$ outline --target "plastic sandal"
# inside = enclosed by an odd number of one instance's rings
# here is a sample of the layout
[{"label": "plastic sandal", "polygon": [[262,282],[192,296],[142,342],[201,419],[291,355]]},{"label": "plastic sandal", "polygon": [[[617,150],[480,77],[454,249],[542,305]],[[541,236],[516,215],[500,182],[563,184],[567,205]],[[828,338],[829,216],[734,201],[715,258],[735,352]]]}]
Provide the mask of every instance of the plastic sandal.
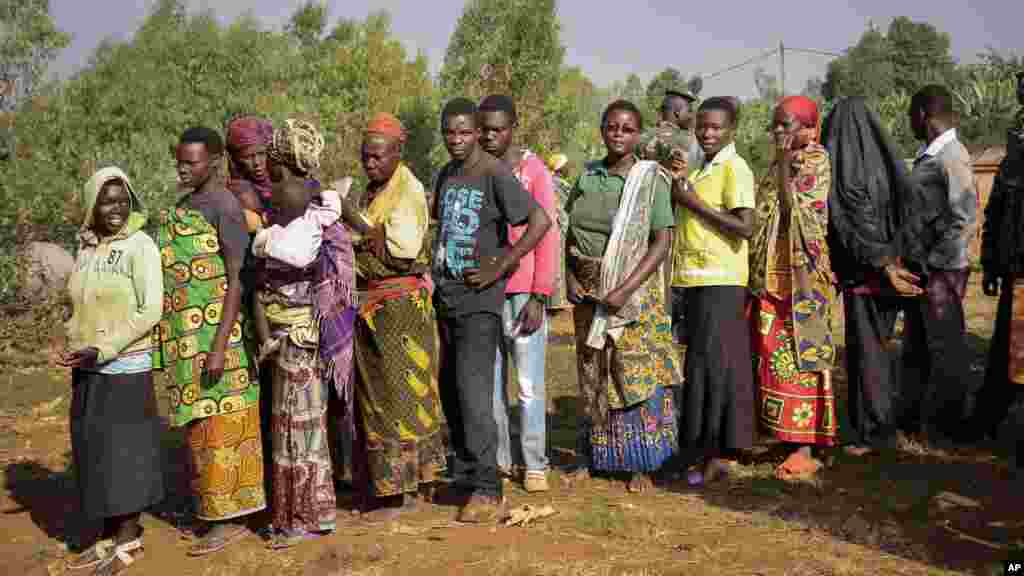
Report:
[{"label": "plastic sandal", "polygon": [[111,556],[115,547],[113,539],[105,539],[97,542],[81,554],[72,560],[67,561],[65,565],[68,570],[73,571],[82,570],[94,567],[102,563]]}]

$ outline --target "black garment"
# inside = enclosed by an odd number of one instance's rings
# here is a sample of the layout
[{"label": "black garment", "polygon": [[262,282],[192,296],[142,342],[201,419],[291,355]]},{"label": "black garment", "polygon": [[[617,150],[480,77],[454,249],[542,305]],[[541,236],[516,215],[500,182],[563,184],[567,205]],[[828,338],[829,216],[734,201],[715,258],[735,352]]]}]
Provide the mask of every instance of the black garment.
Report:
[{"label": "black garment", "polygon": [[[982,239],[981,259],[985,274],[1000,279],[1000,298],[983,386],[977,393],[977,406],[973,415],[969,433],[995,437],[1012,404],[1024,395],[1024,385],[1011,382],[1008,374],[1010,335],[1010,323],[1013,312],[1013,287],[1024,267],[1024,158],[1020,157],[1020,142],[1011,140],[1008,144],[1008,153],[1000,165],[985,211]],[[1020,455],[1017,461],[1024,462]]]},{"label": "black garment", "polygon": [[457,481],[465,481],[473,492],[487,496],[501,496],[502,490],[498,476],[497,453],[498,430],[493,411],[495,369],[494,365],[502,329],[501,317],[496,314],[482,312],[438,319],[444,357],[441,366],[439,389],[444,413],[450,429],[450,441],[455,453],[452,473]]},{"label": "black garment", "polygon": [[165,498],[164,457],[161,440],[164,428],[160,420],[151,372],[117,375],[103,374],[74,370],[72,377],[73,390],[70,425],[73,463],[75,468],[82,512],[86,518],[95,519],[136,514],[160,502]]},{"label": "black garment", "polygon": [[907,300],[904,305],[904,330],[901,372],[900,406],[897,425],[906,433],[930,433],[939,432],[945,435],[955,435],[959,426],[964,422],[969,364],[969,352],[965,338],[965,319],[962,300],[970,270],[956,271],[931,271],[927,277],[926,294]]},{"label": "black garment", "polygon": [[680,448],[719,451],[750,449],[755,441],[755,394],[750,329],[744,313],[747,288],[735,286],[710,286],[685,289],[687,342],[680,442]]},{"label": "black garment", "polygon": [[[998,436],[999,428],[1009,414],[1010,407],[1024,396],[1024,385],[1010,381],[1008,373],[1009,362],[1010,328],[1013,306],[1013,284],[1016,278],[1011,276],[1004,279],[1004,283],[1001,289],[994,333],[990,344],[983,387],[977,393],[977,403],[972,418],[969,432],[979,435]],[[1019,455],[1018,462],[1024,462]]]},{"label": "black garment", "polygon": [[476,170],[481,175],[460,177],[449,176],[453,169],[450,163],[443,168],[437,182],[437,211],[438,227],[434,242],[433,279],[436,285],[436,300],[438,313],[450,317],[481,312],[486,312],[500,315],[504,303],[507,278],[503,278],[480,292],[465,286],[464,270],[478,267],[484,257],[501,257],[509,245],[508,226],[526,223],[530,212],[537,204],[515,177],[499,160],[483,152]]},{"label": "black garment", "polygon": [[986,206],[982,235],[981,262],[986,273],[998,277],[1005,277],[1018,274],[1024,270],[1024,158],[1013,158],[1008,154],[1001,163]]},{"label": "black garment", "polygon": [[686,334],[686,288],[676,287],[672,287],[670,291],[671,313],[670,317],[671,321],[672,331],[674,341],[678,344],[685,344]]},{"label": "black garment", "polygon": [[866,283],[887,261],[900,255],[898,231],[901,225],[901,209],[908,184],[906,167],[874,113],[868,109],[863,98],[846,98],[837,104],[824,123],[822,134],[832,162],[832,185],[829,195],[829,224],[828,239],[832,268],[842,285],[849,287]]},{"label": "black garment", "polygon": [[846,442],[875,449],[893,446],[896,431],[894,403],[897,388],[896,367],[897,358],[893,353],[889,343],[892,337],[900,302],[896,296],[857,294],[847,291],[843,295],[845,322],[846,359],[848,380],[848,402],[850,431],[843,433]]}]

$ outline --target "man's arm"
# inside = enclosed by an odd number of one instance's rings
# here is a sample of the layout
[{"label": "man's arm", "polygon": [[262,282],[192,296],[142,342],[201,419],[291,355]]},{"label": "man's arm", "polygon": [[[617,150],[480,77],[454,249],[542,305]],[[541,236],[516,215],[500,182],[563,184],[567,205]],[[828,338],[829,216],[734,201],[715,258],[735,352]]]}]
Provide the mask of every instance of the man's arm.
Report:
[{"label": "man's arm", "polygon": [[966,237],[973,232],[976,221],[977,199],[972,172],[966,158],[959,155],[946,159],[943,163],[947,178],[947,196],[951,215],[950,226],[939,235],[942,240],[954,240]]},{"label": "man's arm", "polygon": [[[530,293],[548,296],[552,293],[556,274],[558,249],[560,242],[560,235],[557,226],[551,225],[544,234],[534,250],[534,271]],[[548,217],[553,224],[557,217],[557,202],[553,178],[548,170],[539,165],[539,160],[535,176],[531,181],[531,195]]]}]

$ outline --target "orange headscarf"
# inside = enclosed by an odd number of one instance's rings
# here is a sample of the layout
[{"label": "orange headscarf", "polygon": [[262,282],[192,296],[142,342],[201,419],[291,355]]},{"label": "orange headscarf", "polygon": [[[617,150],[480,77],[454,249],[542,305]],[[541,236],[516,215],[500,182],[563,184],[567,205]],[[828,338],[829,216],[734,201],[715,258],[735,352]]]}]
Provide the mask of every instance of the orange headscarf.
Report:
[{"label": "orange headscarf", "polygon": [[382,112],[375,115],[370,121],[365,131],[366,135],[375,134],[404,141],[405,137],[404,129],[400,121],[394,115],[384,112]]}]

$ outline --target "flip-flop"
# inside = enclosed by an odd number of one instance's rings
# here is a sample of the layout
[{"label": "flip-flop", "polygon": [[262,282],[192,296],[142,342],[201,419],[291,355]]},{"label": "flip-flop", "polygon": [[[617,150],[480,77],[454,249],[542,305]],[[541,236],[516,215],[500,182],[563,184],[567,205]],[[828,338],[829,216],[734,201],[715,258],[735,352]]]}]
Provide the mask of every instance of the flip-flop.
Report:
[{"label": "flip-flop", "polygon": [[704,476],[702,472],[697,469],[692,469],[687,474],[687,482],[689,486],[694,487],[702,486],[704,482]]},{"label": "flip-flop", "polygon": [[92,568],[102,563],[112,555],[116,547],[112,539],[105,539],[99,541],[75,558],[66,562],[65,567],[70,571],[77,571]]},{"label": "flip-flop", "polygon": [[112,555],[99,565],[93,573],[94,576],[115,576],[123,573],[129,569],[136,561],[142,558],[144,551],[141,538],[136,539],[126,542],[117,545]]},{"label": "flip-flop", "polygon": [[211,554],[222,550],[232,543],[245,537],[248,533],[248,529],[244,527],[240,527],[237,531],[223,536],[204,536],[196,543],[188,548],[187,554],[192,557],[199,557]]},{"label": "flip-flop", "polygon": [[821,462],[798,452],[794,452],[787,457],[775,470],[775,477],[781,480],[792,480],[809,478],[814,476],[823,466]]}]

